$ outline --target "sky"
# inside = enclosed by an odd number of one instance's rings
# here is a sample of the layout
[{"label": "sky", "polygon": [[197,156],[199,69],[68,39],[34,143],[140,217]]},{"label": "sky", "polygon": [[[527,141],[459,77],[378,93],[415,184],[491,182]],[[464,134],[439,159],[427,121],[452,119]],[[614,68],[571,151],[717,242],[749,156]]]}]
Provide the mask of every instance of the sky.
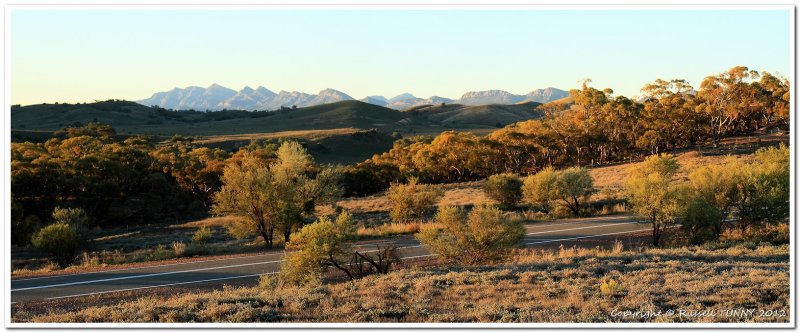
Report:
[{"label": "sky", "polygon": [[110,99],[138,100],[176,87],[221,85],[237,90],[246,86],[312,93],[328,88],[338,89],[358,99],[368,95],[394,96],[407,91],[419,97],[440,96],[458,99],[464,92],[497,89],[521,95],[539,88],[554,87],[566,90],[578,87],[583,79],[591,78],[596,88],[612,88],[617,95],[638,96],[643,85],[658,79],[684,78],[696,87],[704,77],[738,65],[788,76],[790,69],[790,12],[786,10],[583,10],[274,10],[107,10],[45,10],[13,9],[10,16],[11,104],[70,103]]}]

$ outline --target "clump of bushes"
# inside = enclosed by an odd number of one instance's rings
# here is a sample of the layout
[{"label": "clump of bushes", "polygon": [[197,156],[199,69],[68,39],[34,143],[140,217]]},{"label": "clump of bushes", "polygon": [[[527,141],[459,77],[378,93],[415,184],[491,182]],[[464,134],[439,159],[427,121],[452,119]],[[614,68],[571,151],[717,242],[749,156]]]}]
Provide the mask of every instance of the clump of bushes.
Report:
[{"label": "clump of bushes", "polygon": [[516,205],[520,200],[522,196],[522,190],[523,182],[517,177],[512,174],[507,173],[503,174],[498,174],[490,176],[483,185],[483,192],[489,197],[495,200],[503,207],[510,208]]},{"label": "clump of bushes", "polygon": [[86,225],[88,222],[88,218],[83,210],[78,208],[63,208],[57,207],[52,214],[54,223],[44,227],[37,231],[32,237],[31,242],[34,247],[51,256],[60,267],[66,267],[73,263],[78,250],[82,248],[86,239]]},{"label": "clump of bushes", "polygon": [[552,168],[548,167],[526,178],[523,183],[523,195],[526,202],[536,205],[546,214],[557,212],[565,212],[575,216],[581,215],[588,200],[597,191],[594,187],[594,181],[587,168],[573,167],[557,171]]},{"label": "clump of bushes", "polygon": [[424,184],[420,184],[416,178],[411,178],[407,184],[397,183],[392,183],[386,195],[392,206],[390,213],[391,220],[397,223],[405,223],[417,221],[421,221],[425,216],[428,211],[438,200],[443,195],[442,191],[430,185]]},{"label": "clump of bushes", "polygon": [[443,228],[426,228],[416,235],[416,238],[433,252],[450,261],[465,265],[473,265],[497,261],[509,254],[511,249],[515,247],[524,236],[525,230],[520,219],[507,219],[501,210],[492,206],[482,205],[475,208],[467,214],[463,209],[450,206],[442,207],[435,217],[436,222]]}]

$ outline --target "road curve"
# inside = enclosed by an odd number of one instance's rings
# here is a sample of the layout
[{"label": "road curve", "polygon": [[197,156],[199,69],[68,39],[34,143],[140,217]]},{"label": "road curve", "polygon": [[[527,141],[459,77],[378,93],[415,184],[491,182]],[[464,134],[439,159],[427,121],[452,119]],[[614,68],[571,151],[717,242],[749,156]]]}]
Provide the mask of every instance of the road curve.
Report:
[{"label": "road curve", "polygon": [[[141,267],[116,269],[94,272],[12,279],[11,284],[11,304],[30,301],[58,299],[162,287],[179,286],[243,279],[255,279],[260,275],[277,273],[284,252],[277,251],[256,255],[220,258],[181,263],[159,264]],[[649,224],[640,223],[627,216],[612,216],[561,220],[526,224],[525,246],[550,246],[561,244],[568,246],[583,240],[607,236],[624,235],[651,229]],[[392,244],[399,247],[400,258],[410,259],[433,256],[411,236],[403,236],[387,240],[366,241],[357,243],[359,250],[366,251],[374,250],[377,245]]]}]

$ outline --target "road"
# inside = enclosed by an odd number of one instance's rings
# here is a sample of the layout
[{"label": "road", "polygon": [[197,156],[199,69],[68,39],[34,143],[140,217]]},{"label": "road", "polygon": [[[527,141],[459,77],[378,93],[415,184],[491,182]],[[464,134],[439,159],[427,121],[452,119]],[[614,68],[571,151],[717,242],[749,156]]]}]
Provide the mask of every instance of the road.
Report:
[{"label": "road", "polygon": [[[164,264],[141,267],[117,269],[94,272],[14,279],[11,282],[11,304],[30,301],[59,299],[126,291],[175,286],[183,286],[241,279],[255,279],[259,275],[274,274],[278,271],[283,252],[278,251],[263,254],[211,259],[191,262]],[[524,239],[525,246],[540,247],[561,244],[570,246],[582,240],[589,240],[593,238],[623,236],[636,232],[650,230],[649,224],[636,223],[630,216],[613,216],[562,220],[551,222],[542,222],[525,225],[527,233]],[[376,244],[392,244],[399,247],[400,257],[407,259],[428,257],[433,256],[412,237],[406,236],[382,241],[368,241],[358,243],[359,249],[367,251],[376,249]]]}]

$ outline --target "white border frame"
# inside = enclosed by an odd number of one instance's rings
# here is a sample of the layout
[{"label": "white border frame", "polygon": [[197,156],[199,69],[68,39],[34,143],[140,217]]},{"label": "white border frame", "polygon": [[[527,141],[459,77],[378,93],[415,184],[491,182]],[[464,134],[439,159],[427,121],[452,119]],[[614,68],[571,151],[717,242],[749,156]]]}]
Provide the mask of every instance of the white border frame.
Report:
[{"label": "white border frame", "polygon": [[498,323],[15,323],[11,322],[10,291],[10,278],[4,278],[2,300],[5,311],[3,320],[5,328],[628,328],[794,328],[796,324],[795,259],[796,235],[796,179],[795,174],[797,161],[796,150],[796,95],[795,74],[796,56],[795,47],[796,17],[794,4],[761,5],[726,5],[722,4],[686,5],[630,5],[568,4],[564,5],[542,4],[505,4],[491,5],[475,3],[463,4],[336,4],[324,3],[274,4],[248,4],[228,5],[206,4],[174,4],[160,5],[156,4],[82,5],[53,4],[45,5],[6,5],[4,9],[5,28],[4,33],[4,107],[6,111],[1,123],[4,134],[2,140],[4,147],[1,151],[3,176],[2,183],[3,190],[0,194],[2,217],[3,257],[6,261],[2,271],[4,277],[10,277],[10,234],[8,230],[10,215],[10,87],[10,30],[11,12],[17,10],[90,10],[94,9],[113,10],[140,9],[167,10],[231,10],[422,10],[584,10],[742,10],[788,10],[790,14],[790,72],[786,74],[791,86],[790,108],[791,112],[790,149],[793,162],[791,166],[790,217],[790,321],[786,323],[522,323],[518,324]]}]

